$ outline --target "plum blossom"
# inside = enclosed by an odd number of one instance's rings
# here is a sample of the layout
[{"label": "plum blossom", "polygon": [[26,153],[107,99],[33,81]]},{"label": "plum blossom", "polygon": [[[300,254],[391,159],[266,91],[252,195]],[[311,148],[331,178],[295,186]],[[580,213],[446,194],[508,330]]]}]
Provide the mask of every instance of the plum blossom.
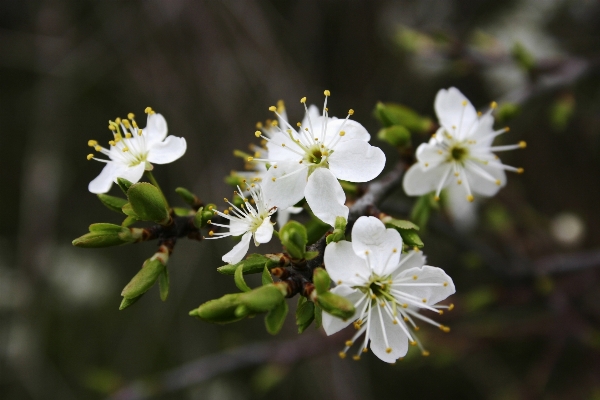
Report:
[{"label": "plum blossom", "polygon": [[495,137],[509,130],[508,128],[493,130],[494,119],[491,114],[497,105],[493,102],[489,111],[482,115],[478,113],[470,102],[458,89],[452,87],[448,90],[443,89],[438,92],[435,100],[434,107],[441,126],[428,143],[421,144],[416,151],[417,162],[407,172],[403,181],[403,186],[406,193],[413,196],[434,192],[437,200],[443,188],[460,185],[467,201],[474,201],[473,193],[483,196],[494,196],[506,183],[505,171],[523,172],[523,168],[517,168],[503,164],[494,153],[527,147],[524,140],[515,145],[491,146]]},{"label": "plum blossom", "polygon": [[[259,161],[267,163],[271,166],[263,178],[263,188],[268,202],[283,210],[292,206],[305,197],[308,204],[315,215],[324,222],[334,226],[337,215],[347,218],[349,209],[345,205],[345,194],[338,179],[354,182],[367,182],[378,176],[385,165],[385,155],[380,149],[369,144],[370,135],[362,125],[348,118],[355,112],[351,109],[345,119],[329,117],[327,102],[330,92],[326,90],[323,112],[320,116],[316,107],[306,107],[306,97],[301,100],[304,105],[306,113],[303,122],[296,124],[298,130],[288,123],[286,118],[281,118],[270,138],[258,130],[255,135],[267,141],[267,158],[258,158],[250,157],[248,161]],[[273,106],[269,108],[280,118],[277,107]]]},{"label": "plum blossom", "polygon": [[[225,201],[231,206],[224,213],[215,209],[214,213],[230,221],[228,225],[212,222],[209,224],[220,227],[228,228],[230,232],[215,232],[211,230],[207,239],[216,239],[231,236],[242,236],[240,242],[233,247],[234,248],[222,257],[223,261],[231,264],[235,264],[241,261],[248,251],[251,238],[253,238],[255,246],[269,242],[272,237],[274,229],[270,219],[272,214],[276,211],[276,207],[270,207],[265,201],[261,186],[258,184],[250,184],[247,190],[250,194],[250,198],[244,196],[243,192],[238,186],[238,191],[234,193],[245,201],[239,208],[225,198]],[[250,203],[254,202],[254,206]]]},{"label": "plum blossom", "polygon": [[108,156],[109,160],[96,158],[92,153],[86,157],[106,164],[98,177],[91,181],[88,188],[91,193],[107,193],[119,176],[135,183],[140,180],[145,171],[151,171],[153,167],[152,163],[159,164],[166,164],[177,160],[185,153],[187,146],[185,139],[173,136],[167,136],[168,131],[166,122],[163,116],[154,112],[149,106],[145,111],[148,115],[147,126],[143,129],[139,128],[134,118],[134,114],[129,113],[127,119],[118,118],[114,121],[109,121],[109,128],[112,132],[114,137],[109,143],[109,149],[100,146],[96,140],[89,140],[87,144],[96,151]]},{"label": "plum blossom", "polygon": [[331,292],[346,298],[353,303],[356,310],[354,316],[345,321],[327,314],[323,314],[323,327],[329,336],[352,324],[357,331],[340,354],[343,359],[350,347],[363,335],[357,354],[352,358],[359,359],[361,352],[366,352],[370,343],[370,348],[377,357],[386,362],[392,363],[407,353],[409,343],[420,347],[423,355],[429,355],[412,331],[418,329],[415,321],[420,320],[438,327],[447,333],[448,328],[420,314],[419,310],[424,309],[442,314],[444,310],[454,306],[435,305],[456,291],[451,278],[440,268],[424,265],[426,260],[422,252],[414,250],[402,255],[402,238],[395,229],[386,229],[384,224],[378,219],[373,217],[360,217],[354,225],[352,231],[352,242],[342,241],[328,245],[325,250],[324,260],[327,271],[332,279],[337,285]]}]

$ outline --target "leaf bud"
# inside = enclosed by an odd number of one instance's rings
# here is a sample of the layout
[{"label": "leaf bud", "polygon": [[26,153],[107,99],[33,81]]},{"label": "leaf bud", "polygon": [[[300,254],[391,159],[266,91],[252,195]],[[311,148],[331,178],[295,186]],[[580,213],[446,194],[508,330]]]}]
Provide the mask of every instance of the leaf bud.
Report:
[{"label": "leaf bud", "polygon": [[197,197],[191,192],[187,189],[182,187],[179,187],[175,189],[175,191],[182,199],[185,202],[189,205],[193,207],[197,205],[199,201]]},{"label": "leaf bud", "polygon": [[126,196],[129,189],[133,184],[133,183],[128,180],[124,178],[118,177],[117,179],[117,183],[118,185],[124,193]]},{"label": "leaf bud", "polygon": [[433,125],[432,121],[428,118],[423,117],[413,110],[403,105],[391,103],[386,103],[378,102],[374,112],[375,116],[385,128],[395,125],[399,125],[405,127],[408,131],[422,133],[429,131]]},{"label": "leaf bud", "polygon": [[151,221],[164,225],[168,224],[171,220],[169,213],[168,206],[160,190],[150,183],[143,182],[134,184],[130,187],[127,193],[127,196],[133,210],[142,220]]},{"label": "leaf bud", "polygon": [[316,298],[319,305],[323,310],[332,315],[341,319],[346,320],[352,317],[355,313],[355,309],[353,305],[350,301],[343,297],[337,295],[331,292],[326,292],[322,293],[318,293]]},{"label": "leaf bud", "polygon": [[276,284],[272,284],[259,287],[251,291],[240,294],[239,297],[240,303],[246,306],[251,312],[256,313],[267,312],[275,307],[284,300],[284,290],[279,288]]},{"label": "leaf bud", "polygon": [[128,201],[125,199],[105,194],[99,194],[97,195],[102,204],[111,210],[119,213],[123,213],[122,208]]},{"label": "leaf bud", "polygon": [[301,224],[295,221],[290,221],[281,228],[279,232],[279,236],[282,244],[293,259],[303,259],[306,249],[306,245],[308,241],[306,228]]},{"label": "leaf bud", "polygon": [[331,280],[326,270],[322,268],[316,268],[313,273],[313,282],[315,286],[316,290],[318,294],[325,293],[329,291],[331,284]]},{"label": "leaf bud", "polygon": [[243,316],[237,316],[236,312],[239,306],[239,294],[228,294],[218,299],[211,300],[201,305],[197,308],[191,311],[188,315],[196,317],[207,322],[224,324],[237,321],[243,318]]},{"label": "leaf bud", "polygon": [[393,125],[388,127],[387,127],[380,130],[377,135],[378,139],[386,142],[393,146],[398,147],[404,147],[410,145],[411,141],[411,135],[409,131],[403,126],[399,125]]},{"label": "leaf bud", "polygon": [[218,268],[217,269],[218,272],[225,275],[234,275],[235,272],[240,265],[243,265],[242,271],[244,274],[261,273],[265,267],[270,270],[272,268],[280,264],[280,260],[276,257],[268,257],[264,255],[258,254],[251,254],[250,256],[236,264],[228,264]]},{"label": "leaf bud", "polygon": [[152,257],[145,262],[140,270],[124,288],[121,294],[123,297],[132,298],[137,297],[143,294],[152,287],[161,274],[165,272],[165,266],[159,258],[152,259]]}]

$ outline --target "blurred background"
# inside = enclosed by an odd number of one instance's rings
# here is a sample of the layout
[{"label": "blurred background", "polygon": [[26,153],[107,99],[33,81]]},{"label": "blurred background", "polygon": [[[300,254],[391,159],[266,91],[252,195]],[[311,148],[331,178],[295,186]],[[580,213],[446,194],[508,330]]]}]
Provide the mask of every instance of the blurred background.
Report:
[{"label": "blurred background", "polygon": [[[600,399],[600,214],[598,210],[600,171],[600,2],[589,0],[352,0],[126,1],[52,0],[45,1],[3,0],[0,4],[0,232],[0,398],[8,400],[35,399],[299,399],[444,398],[477,399]],[[480,203],[476,230],[457,230],[449,218],[437,213],[422,236],[429,264],[444,268],[456,283],[455,310],[439,320],[453,329],[448,335],[428,326],[419,333],[432,355],[424,358],[414,348],[404,360],[390,367],[369,353],[358,362],[337,358],[344,338],[324,339],[324,333],[311,328],[298,337],[292,313],[278,337],[267,335],[261,317],[221,327],[191,319],[187,312],[205,301],[236,290],[232,279],[215,272],[231,243],[180,241],[170,261],[171,295],[162,303],[155,288],[133,307],[118,312],[121,289],[155,250],[153,243],[97,250],[73,248],[70,241],[86,232],[89,223],[121,221],[87,191],[87,184],[100,172],[102,164],[86,160],[88,139],[109,140],[107,121],[134,111],[141,122],[144,108],[149,105],[166,117],[171,134],[187,138],[188,152],[180,161],[156,169],[155,175],[175,204],[174,187],[185,186],[209,202],[232,194],[222,179],[243,163],[231,153],[252,143],[255,122],[271,117],[268,107],[283,98],[292,121],[302,119],[301,96],[321,105],[323,89],[330,89],[329,113],[342,117],[350,107],[388,157],[388,169],[398,158],[394,148],[375,138],[380,126],[372,114],[377,101],[402,103],[435,120],[432,103],[439,88],[456,86],[482,111],[495,99],[499,104],[497,127],[512,127],[498,142],[509,144],[526,139],[528,149],[502,154],[504,163],[526,169],[524,175],[512,175],[497,197]],[[382,208],[406,218],[412,203],[397,190]],[[416,134],[413,138],[414,147],[429,137]]]}]

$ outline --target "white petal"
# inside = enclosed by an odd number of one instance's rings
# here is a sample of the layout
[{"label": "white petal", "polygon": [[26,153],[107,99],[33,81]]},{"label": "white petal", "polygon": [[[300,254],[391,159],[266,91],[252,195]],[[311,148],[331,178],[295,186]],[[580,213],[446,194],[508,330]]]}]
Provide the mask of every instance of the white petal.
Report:
[{"label": "white petal", "polygon": [[[294,160],[298,162],[304,157],[298,153],[304,154],[304,150],[293,141],[288,134],[278,131],[273,133],[271,139],[267,144],[268,154],[268,159],[278,161],[289,161]],[[296,135],[292,133],[293,137],[297,140],[298,139]]]},{"label": "white petal", "polygon": [[340,131],[344,131],[344,135],[338,139],[340,143],[352,140],[359,140],[367,143],[371,138],[368,132],[361,124],[354,120],[336,119],[328,119],[326,135],[325,144],[329,144],[331,141],[339,136]]},{"label": "white petal", "polygon": [[471,202],[466,200],[466,194],[465,189],[460,185],[452,184],[446,189],[447,209],[449,214],[455,226],[462,231],[467,231],[472,229],[476,225],[477,219],[477,210],[478,200],[475,196],[475,201]]},{"label": "white petal", "polygon": [[371,268],[377,275],[390,274],[397,268],[399,262],[402,249],[402,240],[400,234],[394,229],[386,229],[384,224],[378,219],[374,217],[367,217],[363,216],[357,220],[352,229],[352,247],[357,256],[368,261]]},{"label": "white petal", "polygon": [[324,264],[332,280],[338,285],[342,284],[352,286],[364,284],[369,279],[371,272],[367,265],[365,260],[357,256],[353,250],[352,243],[343,240],[336,243],[332,243],[326,246],[324,256]]},{"label": "white petal", "polygon": [[440,268],[425,265],[420,268],[413,268],[405,270],[395,277],[394,281],[404,278],[404,277],[417,276],[417,279],[409,281],[408,283],[430,283],[441,284],[438,286],[395,286],[395,288],[404,292],[422,299],[426,299],[425,304],[432,306],[445,299],[456,291],[452,279]]},{"label": "white petal", "polygon": [[506,175],[503,169],[495,168],[491,166],[495,162],[491,162],[487,165],[477,163],[476,165],[501,183],[499,185],[485,178],[473,171],[468,165],[465,169],[467,177],[471,190],[475,193],[484,196],[494,196],[506,183]]},{"label": "white petal", "polygon": [[328,158],[331,172],[339,179],[354,182],[367,182],[377,177],[381,172],[385,165],[386,157],[382,150],[377,147],[372,146],[367,142],[359,140],[353,140],[336,144],[333,154]]},{"label": "white petal", "polygon": [[230,221],[229,226],[230,232],[232,236],[239,236],[244,234],[250,230],[250,223],[245,219],[237,218],[233,217]]},{"label": "white petal", "polygon": [[[496,136],[491,134],[494,130],[493,131],[494,117],[490,114],[485,114],[480,118],[477,125],[470,135],[470,139],[477,142],[471,147],[478,148],[486,148],[490,146]],[[487,137],[487,140],[482,138]]]},{"label": "white petal", "polygon": [[474,107],[469,101],[458,89],[452,87],[447,90],[443,88],[438,92],[434,103],[434,107],[440,123],[451,135],[455,135],[458,140],[462,139],[468,136],[469,131],[473,128],[477,120],[477,113]]},{"label": "white petal", "polygon": [[420,165],[423,170],[427,170],[429,168],[433,168],[447,161],[448,156],[448,152],[443,150],[442,146],[438,142],[434,141],[434,143],[423,143],[417,148],[416,153],[416,157]]},{"label": "white petal", "polygon": [[153,144],[164,140],[167,135],[168,131],[167,124],[165,118],[160,114],[148,114],[147,125],[143,130],[143,134],[145,138],[147,146],[149,147]]},{"label": "white petal", "polygon": [[164,141],[156,143],[150,148],[147,158],[148,162],[159,164],[166,164],[176,160],[183,156],[187,148],[186,140],[183,138],[172,136],[168,136]]},{"label": "white petal", "polygon": [[126,179],[133,183],[137,183],[143,175],[145,170],[145,163],[141,163],[131,167],[120,168],[116,173],[117,174],[114,178],[115,184],[118,177]]},{"label": "white petal", "polygon": [[307,183],[308,168],[304,165],[297,162],[292,161],[290,162],[281,162],[277,163],[277,167],[273,166],[268,170],[263,179],[262,184],[263,193],[266,203],[270,206],[275,206],[279,209],[285,209],[294,205],[304,197],[305,188]]},{"label": "white petal", "polygon": [[415,268],[419,268],[423,266],[426,262],[426,258],[422,251],[416,251],[412,250],[407,253],[401,255],[401,257],[399,265],[392,275],[393,279],[402,272],[408,269]]},{"label": "white petal", "polygon": [[122,170],[116,163],[112,162],[108,162],[103,168],[100,174],[93,180],[89,183],[88,188],[90,192],[96,194],[105,193],[109,191],[113,183],[116,179],[118,172]]},{"label": "white petal", "polygon": [[[392,319],[381,306],[375,305],[371,312],[370,342],[370,347],[374,354],[384,362],[393,363],[399,358],[405,356],[408,350],[408,338],[401,328],[398,324],[393,324]],[[384,337],[383,332],[384,328],[387,341],[387,346]],[[388,346],[392,349],[389,353],[387,352]],[[381,322],[383,319],[383,328]],[[403,323],[401,320],[399,323]]]},{"label": "white petal", "polygon": [[273,225],[270,220],[270,217],[266,217],[263,222],[257,229],[254,236],[256,242],[261,243],[266,243],[270,241],[273,234]]},{"label": "white petal", "polygon": [[232,248],[232,250],[225,254],[222,258],[223,261],[231,264],[235,264],[241,261],[244,257],[248,251],[249,247],[250,240],[252,237],[252,232],[247,232],[242,236],[241,241]]},{"label": "white petal", "polygon": [[289,207],[285,209],[277,211],[277,223],[280,228],[284,226],[288,221],[290,218],[290,214],[297,214],[303,211],[303,207]]},{"label": "white petal", "polygon": [[316,122],[321,116],[318,107],[314,105],[310,105],[308,108],[308,112],[305,116],[302,122],[302,128],[308,127],[310,130],[309,118],[312,123],[314,128],[315,121]]},{"label": "white petal", "polygon": [[[327,335],[331,335],[338,332],[346,327],[356,319],[356,314],[345,321],[337,317],[335,317],[323,311],[322,318],[322,325]],[[354,304],[358,302],[363,295],[363,293],[358,290],[345,285],[339,285],[332,289],[331,292],[344,297]]]},{"label": "white petal", "polygon": [[[426,194],[435,191],[447,172],[447,169],[452,167],[450,163],[445,163],[436,167],[429,167],[424,170],[422,168],[419,164],[415,164],[409,168],[403,179],[403,187],[406,194],[410,196],[417,196]],[[452,180],[448,178],[444,187],[448,186]]]},{"label": "white petal", "polygon": [[349,209],[344,205],[346,197],[344,192],[340,184],[332,173],[327,168],[318,168],[309,176],[305,191],[305,196],[307,202],[315,216],[324,222],[334,226],[336,217],[340,216],[346,219],[348,218]]}]

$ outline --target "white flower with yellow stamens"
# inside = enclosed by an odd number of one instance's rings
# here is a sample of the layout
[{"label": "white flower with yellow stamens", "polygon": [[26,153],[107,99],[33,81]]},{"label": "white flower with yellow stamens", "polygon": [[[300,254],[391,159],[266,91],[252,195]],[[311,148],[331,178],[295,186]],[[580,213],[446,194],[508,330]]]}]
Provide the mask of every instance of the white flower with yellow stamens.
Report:
[{"label": "white flower with yellow stamens", "polygon": [[228,225],[211,222],[210,224],[219,227],[228,228],[230,232],[216,232],[210,231],[208,239],[215,239],[233,236],[242,236],[240,242],[230,251],[222,257],[223,261],[231,264],[235,264],[242,260],[248,251],[251,237],[256,247],[260,244],[269,242],[272,237],[274,229],[270,219],[271,215],[276,211],[276,207],[272,207],[267,204],[263,195],[262,189],[259,184],[250,184],[247,190],[250,195],[250,199],[244,196],[242,190],[238,187],[239,192],[234,193],[243,199],[244,203],[239,207],[225,199],[230,206],[226,212],[214,211],[214,213],[230,221]]},{"label": "white flower with yellow stamens", "polygon": [[107,193],[118,177],[124,178],[134,183],[138,182],[145,171],[149,171],[153,169],[152,163],[159,164],[164,164],[172,162],[178,159],[185,153],[187,146],[184,138],[172,136],[167,136],[167,125],[163,116],[154,112],[151,108],[147,106],[146,111],[148,115],[147,126],[143,129],[139,129],[132,113],[128,114],[128,119],[122,119],[118,118],[114,121],[109,121],[109,129],[113,132],[114,139],[109,142],[111,148],[107,149],[98,144],[96,140],[89,140],[88,145],[97,151],[108,156],[110,160],[98,159],[92,153],[87,156],[88,160],[93,159],[107,164],[103,169],[98,177],[91,181],[88,187],[91,193]]},{"label": "white flower with yellow stamens", "polygon": [[[347,219],[348,209],[345,205],[345,195],[338,179],[354,182],[367,182],[378,176],[385,164],[385,155],[380,149],[369,144],[370,135],[362,125],[348,118],[355,113],[351,109],[345,119],[329,118],[327,103],[329,91],[325,91],[325,102],[322,115],[318,115],[316,107],[307,108],[305,97],[300,101],[305,105],[306,115],[303,122],[297,124],[297,129],[293,127],[283,117],[270,138],[257,131],[255,135],[267,141],[267,157],[262,159],[253,159],[249,161],[261,161],[271,165],[263,180],[263,187],[267,201],[281,209],[292,206],[305,197],[308,204],[315,215],[324,222],[334,226],[337,215]],[[278,115],[277,107],[273,106],[269,109]]]},{"label": "white flower with yellow stamens", "polygon": [[414,196],[434,192],[438,200],[441,191],[451,185],[462,186],[465,199],[473,201],[473,193],[485,196],[494,196],[506,183],[505,170],[522,173],[523,169],[504,165],[494,153],[526,147],[526,143],[522,141],[516,145],[498,146],[491,146],[495,137],[507,131],[508,128],[493,130],[494,117],[490,114],[497,105],[493,102],[489,111],[482,115],[478,114],[474,107],[458,89],[453,87],[447,90],[443,89],[438,92],[435,100],[434,107],[441,126],[428,143],[421,144],[417,149],[416,156],[418,162],[411,167],[404,176],[403,185],[406,194]]},{"label": "white flower with yellow stamens", "polygon": [[352,323],[357,330],[353,338],[346,342],[346,346],[340,355],[343,359],[351,346],[364,335],[364,339],[360,340],[358,351],[354,358],[359,360],[361,352],[366,352],[370,343],[370,348],[377,357],[386,362],[392,363],[407,353],[408,344],[419,345],[424,355],[428,355],[412,331],[418,329],[415,320],[420,320],[434,325],[447,332],[448,328],[420,314],[421,308],[441,314],[444,310],[453,306],[435,306],[456,291],[451,279],[442,269],[425,265],[425,258],[421,251],[412,251],[401,256],[402,238],[395,229],[387,229],[379,219],[372,217],[360,217],[354,225],[352,231],[352,242],[342,241],[330,244],[325,249],[324,260],[325,266],[331,278],[337,285],[331,292],[346,298],[353,303],[356,311],[353,317],[345,321],[325,313],[323,317],[323,327],[328,335],[334,334]]}]

